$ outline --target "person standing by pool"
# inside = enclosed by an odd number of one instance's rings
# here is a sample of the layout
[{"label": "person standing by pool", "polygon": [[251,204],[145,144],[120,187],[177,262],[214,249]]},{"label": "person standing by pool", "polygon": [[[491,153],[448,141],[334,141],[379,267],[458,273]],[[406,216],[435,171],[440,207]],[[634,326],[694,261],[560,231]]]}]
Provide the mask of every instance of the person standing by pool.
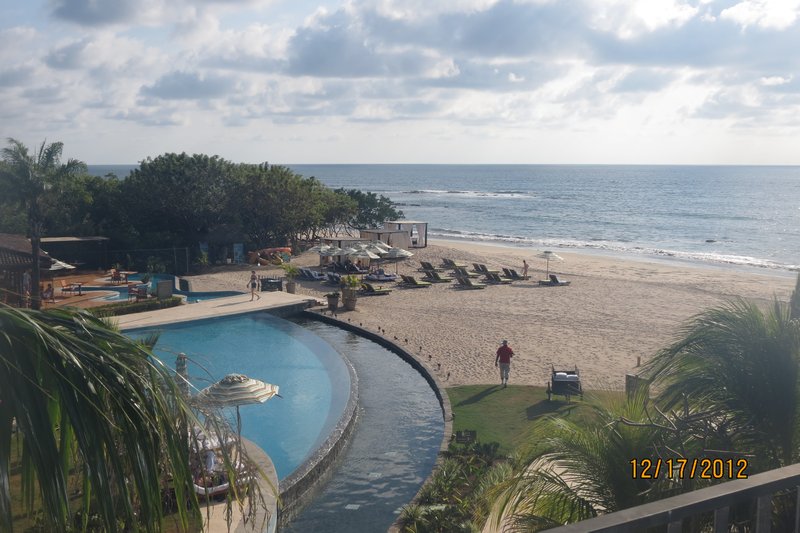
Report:
[{"label": "person standing by pool", "polygon": [[250,279],[248,284],[251,291],[251,302],[256,298],[260,300],[260,295],[256,291],[258,287],[259,281],[258,277],[254,269],[251,273]]},{"label": "person standing by pool", "polygon": [[495,366],[500,368],[501,382],[504,389],[507,385],[510,368],[511,357],[515,354],[509,345],[507,340],[503,340],[501,345],[498,349],[496,355]]}]

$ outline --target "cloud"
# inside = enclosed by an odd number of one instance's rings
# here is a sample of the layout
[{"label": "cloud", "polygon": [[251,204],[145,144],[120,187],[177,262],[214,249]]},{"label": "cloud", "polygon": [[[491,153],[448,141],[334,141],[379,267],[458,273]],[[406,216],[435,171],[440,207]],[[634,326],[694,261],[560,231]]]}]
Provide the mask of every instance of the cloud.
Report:
[{"label": "cloud", "polygon": [[729,8],[723,9],[719,17],[724,20],[730,20],[738,24],[744,29],[753,26],[765,29],[785,30],[794,25],[800,12],[800,1],[794,0],[745,0]]},{"label": "cloud", "polygon": [[234,83],[228,78],[213,74],[202,75],[194,72],[175,71],[162,76],[152,85],[142,87],[140,93],[144,96],[167,100],[201,100],[219,98],[227,95],[232,90]]},{"label": "cloud", "polygon": [[675,74],[652,69],[636,69],[622,77],[613,87],[613,92],[628,93],[655,92],[660,91],[667,87],[675,78]]},{"label": "cloud", "polygon": [[60,47],[53,50],[45,56],[44,61],[49,67],[56,69],[77,69],[85,65],[85,52],[87,45],[87,40],[80,41],[71,43]]},{"label": "cloud", "polygon": [[52,13],[55,17],[84,26],[102,26],[111,24],[128,22],[136,18],[138,4],[136,0],[120,0],[108,1],[86,0],[53,0],[52,5]]},{"label": "cloud", "polygon": [[23,65],[1,70],[0,71],[0,87],[19,87],[24,85],[33,79],[33,74],[34,70],[32,67]]}]

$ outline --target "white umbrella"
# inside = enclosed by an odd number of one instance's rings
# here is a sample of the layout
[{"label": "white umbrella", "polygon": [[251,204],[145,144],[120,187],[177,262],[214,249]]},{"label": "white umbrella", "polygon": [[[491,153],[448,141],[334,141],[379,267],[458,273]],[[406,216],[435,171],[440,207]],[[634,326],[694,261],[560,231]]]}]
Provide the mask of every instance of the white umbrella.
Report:
[{"label": "white umbrella", "polygon": [[360,251],[352,246],[348,246],[348,247],[341,249],[340,254],[337,255],[340,255],[348,256]]},{"label": "white umbrella", "polygon": [[341,255],[342,253],[342,249],[337,247],[332,247],[324,249],[318,252],[320,256],[334,256]]},{"label": "white umbrella", "polygon": [[363,249],[357,251],[354,253],[348,255],[348,257],[360,259],[369,259],[371,260],[376,259],[380,259],[380,256],[372,252],[367,249]]},{"label": "white umbrella", "polygon": [[241,438],[241,422],[239,410],[240,405],[263,403],[275,396],[279,396],[279,387],[241,374],[228,374],[223,379],[201,391],[197,396],[198,401],[209,405],[222,407],[227,406],[235,406],[237,418],[237,433]]},{"label": "white umbrella", "polygon": [[414,254],[404,249],[400,248],[390,248],[385,254],[381,254],[383,259],[394,260],[396,265],[396,274],[398,270],[398,264],[397,264],[400,260],[408,258],[413,256]]},{"label": "white umbrella", "polygon": [[544,251],[537,255],[538,258],[546,259],[546,275],[549,279],[549,260],[563,261],[563,258],[551,251]]},{"label": "white umbrella", "polygon": [[50,271],[54,271],[68,269],[75,269],[76,267],[65,262],[56,259],[52,259],[53,262],[49,269]]},{"label": "white umbrella", "polygon": [[308,249],[307,251],[315,253],[318,253],[328,249],[332,246],[325,244],[320,243]]},{"label": "white umbrella", "polygon": [[378,249],[382,250],[382,252],[386,252],[391,249],[391,246],[383,242],[383,241],[378,240],[376,241],[372,241],[370,245]]}]

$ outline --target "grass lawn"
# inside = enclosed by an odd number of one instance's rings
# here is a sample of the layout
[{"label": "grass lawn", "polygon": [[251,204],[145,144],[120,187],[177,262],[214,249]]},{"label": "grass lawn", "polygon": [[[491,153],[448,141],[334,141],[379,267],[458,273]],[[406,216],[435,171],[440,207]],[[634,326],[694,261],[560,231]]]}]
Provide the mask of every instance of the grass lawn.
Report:
[{"label": "grass lawn", "polygon": [[500,453],[509,454],[522,444],[528,442],[528,438],[537,421],[549,416],[571,417],[579,421],[590,414],[589,397],[584,400],[573,398],[569,404],[561,396],[554,396],[552,401],[547,401],[546,387],[520,386],[510,385],[505,389],[498,385],[473,385],[445,389],[449,397],[454,415],[453,430],[477,430],[477,439],[483,443],[498,442],[500,446]]}]

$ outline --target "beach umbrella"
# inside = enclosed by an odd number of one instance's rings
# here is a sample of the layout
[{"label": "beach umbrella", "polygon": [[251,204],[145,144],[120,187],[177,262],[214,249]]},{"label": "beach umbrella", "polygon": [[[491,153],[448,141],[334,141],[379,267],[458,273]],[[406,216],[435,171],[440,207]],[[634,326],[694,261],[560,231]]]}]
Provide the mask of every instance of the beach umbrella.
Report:
[{"label": "beach umbrella", "polygon": [[52,259],[53,262],[49,269],[50,271],[65,270],[71,270],[76,268],[76,267],[65,262],[56,259]]},{"label": "beach umbrella", "polygon": [[197,396],[197,401],[203,404],[218,407],[236,406],[237,434],[241,439],[241,423],[239,406],[248,404],[263,403],[275,396],[279,396],[279,387],[241,374],[228,374],[223,379],[204,389]]},{"label": "beach umbrella", "polygon": [[334,246],[334,247],[327,248],[319,251],[319,255],[324,256],[329,256],[327,257],[341,255],[342,253],[342,249]]},{"label": "beach umbrella", "polygon": [[320,243],[308,249],[307,251],[314,253],[319,253],[330,248],[331,248],[331,246],[326,244]]},{"label": "beach umbrella", "polygon": [[376,240],[371,242],[371,246],[372,246],[378,249],[382,250],[382,253],[387,252],[391,249],[391,246],[379,240]]},{"label": "beach umbrella", "polygon": [[358,249],[351,246],[348,246],[348,247],[341,249],[340,254],[337,255],[349,256],[359,251]]},{"label": "beach umbrella", "polygon": [[563,261],[563,258],[551,251],[544,251],[537,255],[538,258],[546,259],[546,275],[549,279],[549,260]]},{"label": "beach umbrella", "polygon": [[393,247],[384,254],[382,256],[383,259],[395,261],[396,267],[396,274],[398,270],[398,263],[400,260],[408,258],[413,256],[414,254],[404,249],[400,248],[395,248]]},{"label": "beach umbrella", "polygon": [[372,252],[367,249],[361,249],[363,250],[358,250],[353,253],[347,256],[351,258],[362,259],[368,259],[372,260],[376,259],[380,259],[379,255]]}]

